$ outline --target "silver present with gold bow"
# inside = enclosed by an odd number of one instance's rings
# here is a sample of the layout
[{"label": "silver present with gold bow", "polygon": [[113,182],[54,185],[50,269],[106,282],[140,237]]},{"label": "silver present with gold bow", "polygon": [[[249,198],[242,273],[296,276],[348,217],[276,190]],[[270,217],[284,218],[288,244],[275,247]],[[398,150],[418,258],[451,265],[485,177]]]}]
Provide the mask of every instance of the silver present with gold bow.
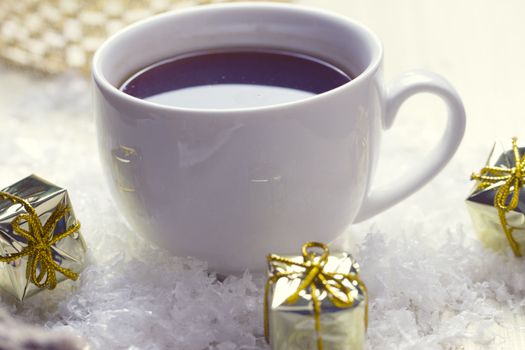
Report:
[{"label": "silver present with gold bow", "polygon": [[517,138],[504,142],[496,142],[492,148],[485,166],[479,172],[472,175],[472,179],[476,181],[474,188],[466,201],[468,209],[473,221],[474,227],[482,242],[487,246],[496,250],[500,250],[510,245],[511,248],[516,256],[521,256],[525,245],[525,193],[522,188],[525,181],[525,146],[519,144]]},{"label": "silver present with gold bow", "polygon": [[85,263],[86,246],[79,230],[80,224],[74,214],[67,191],[36,176],[32,175],[0,191],[0,287],[20,300],[32,295],[43,289],[54,289],[57,284],[67,279],[76,280]]},{"label": "silver present with gold bow", "polygon": [[359,266],[348,253],[329,254],[328,246],[321,243],[309,242],[303,246],[302,256],[293,256],[283,257],[275,255],[268,256],[268,277],[265,294],[265,337],[274,350],[359,350],[363,350],[368,317],[368,304],[366,287],[359,277]]}]

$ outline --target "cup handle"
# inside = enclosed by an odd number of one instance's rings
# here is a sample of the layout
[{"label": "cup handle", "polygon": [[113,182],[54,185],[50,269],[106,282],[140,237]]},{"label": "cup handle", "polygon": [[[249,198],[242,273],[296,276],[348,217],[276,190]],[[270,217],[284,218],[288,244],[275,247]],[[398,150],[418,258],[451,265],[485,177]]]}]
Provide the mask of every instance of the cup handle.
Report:
[{"label": "cup handle", "polygon": [[386,89],[386,102],[383,120],[383,127],[386,131],[391,127],[401,105],[411,96],[423,92],[435,94],[443,100],[447,106],[448,112],[448,118],[446,128],[441,139],[423,164],[419,165],[413,170],[399,179],[375,189],[366,195],[364,201],[356,218],[355,223],[362,221],[378,213],[387,209],[415,192],[432,179],[438,172],[442,170],[455,153],[464,134],[466,121],[464,107],[458,94],[451,84],[442,77],[434,73],[426,71],[411,71],[405,73],[393,81]]}]

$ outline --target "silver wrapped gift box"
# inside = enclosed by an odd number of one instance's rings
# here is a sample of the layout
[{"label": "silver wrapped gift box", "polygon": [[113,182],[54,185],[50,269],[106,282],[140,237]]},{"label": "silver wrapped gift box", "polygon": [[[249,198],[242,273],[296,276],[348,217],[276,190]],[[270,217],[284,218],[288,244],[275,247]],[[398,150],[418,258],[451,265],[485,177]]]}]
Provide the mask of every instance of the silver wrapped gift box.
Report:
[{"label": "silver wrapped gift box", "polygon": [[41,290],[55,288],[56,284],[68,279],[76,279],[85,265],[86,246],[79,229],[80,225],[75,216],[66,190],[50,183],[34,175],[32,175],[0,191],[0,288],[21,300],[36,293]]},{"label": "silver wrapped gift box", "polygon": [[[269,256],[268,281],[265,296],[265,330],[266,336],[273,350],[362,350],[364,346],[368,315],[366,286],[358,279],[359,267],[351,255],[344,253],[329,255],[326,248],[326,259],[320,268],[311,266],[311,262],[322,262],[322,255],[311,255],[278,257],[274,255]],[[314,292],[318,305],[313,300]],[[322,281],[328,281],[328,288]],[[318,247],[326,247],[320,243]],[[315,327],[318,320],[318,328]],[[318,309],[316,316],[316,305]]]},{"label": "silver wrapped gift box", "polygon": [[[525,192],[523,188],[523,175],[522,171],[525,164],[521,161],[525,153],[525,147],[519,144],[516,138],[505,142],[495,142],[490,153],[485,166],[480,172],[472,175],[473,180],[477,180],[474,187],[466,200],[466,204],[473,222],[474,228],[484,245],[495,250],[505,249],[510,245],[516,256],[520,256],[525,248]],[[516,172],[516,167],[521,168]]]}]

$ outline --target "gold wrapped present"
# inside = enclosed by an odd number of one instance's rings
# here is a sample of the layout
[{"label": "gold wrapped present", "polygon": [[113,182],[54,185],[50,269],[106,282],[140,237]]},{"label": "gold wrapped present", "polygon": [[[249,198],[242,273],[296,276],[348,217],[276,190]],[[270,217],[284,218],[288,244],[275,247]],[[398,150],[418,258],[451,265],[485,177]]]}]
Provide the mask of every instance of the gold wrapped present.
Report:
[{"label": "gold wrapped present", "polygon": [[525,179],[525,147],[520,147],[516,138],[513,138],[511,144],[512,148],[510,150],[500,143],[495,143],[485,166],[479,172],[472,175],[471,179],[476,181],[474,188],[466,201],[476,231],[485,245],[494,249],[499,250],[509,245],[516,256],[522,256],[521,248],[525,243],[525,194],[522,190]]},{"label": "gold wrapped present", "polygon": [[54,289],[57,284],[67,279],[76,280],[85,263],[86,245],[80,233],[80,224],[76,219],[66,190],[50,183],[34,175],[32,175],[0,191],[0,287],[20,300],[32,295],[43,289]]},{"label": "gold wrapped present", "polygon": [[366,287],[359,277],[359,266],[348,253],[330,254],[327,245],[310,241],[302,247],[302,256],[283,257],[275,255],[268,255],[268,278],[265,290],[265,335],[273,350],[337,350],[363,350],[368,317],[368,303]]}]

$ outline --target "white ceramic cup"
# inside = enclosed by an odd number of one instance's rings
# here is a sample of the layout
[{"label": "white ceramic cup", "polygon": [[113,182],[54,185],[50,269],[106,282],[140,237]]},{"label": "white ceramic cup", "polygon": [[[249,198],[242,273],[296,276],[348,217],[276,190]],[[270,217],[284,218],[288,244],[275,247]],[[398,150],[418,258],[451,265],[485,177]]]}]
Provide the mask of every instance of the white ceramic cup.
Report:
[{"label": "white ceramic cup", "polygon": [[[152,17],[124,29],[106,41],[96,53],[93,64],[94,96],[100,155],[115,200],[129,222],[144,235],[178,255],[193,256],[208,261],[210,269],[224,273],[263,268],[267,253],[295,253],[306,240],[331,242],[353,222],[361,221],[386,209],[420,188],[445,166],[459,145],[465,129],[465,115],[461,100],[452,86],[437,74],[421,71],[406,73],[386,87],[382,82],[382,46],[374,33],[356,22],[335,14],[294,5],[245,3],[196,7]],[[218,110],[181,108],[159,105],[127,95],[119,90],[119,85],[134,72],[155,62],[185,53],[217,48],[271,48],[303,53],[320,58],[356,75],[355,79],[333,90],[294,102],[255,108]],[[422,91],[438,95],[448,107],[448,122],[442,137],[432,154],[417,164],[417,168],[390,185],[370,192],[372,174],[377,163],[381,132],[391,127],[400,106],[409,97]]]}]

